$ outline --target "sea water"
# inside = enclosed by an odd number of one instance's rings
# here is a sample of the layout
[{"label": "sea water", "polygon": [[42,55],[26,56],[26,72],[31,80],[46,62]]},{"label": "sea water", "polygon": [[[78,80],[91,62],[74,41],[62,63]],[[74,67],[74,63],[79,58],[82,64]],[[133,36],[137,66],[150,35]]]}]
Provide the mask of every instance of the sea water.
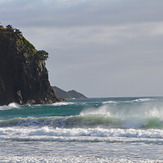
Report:
[{"label": "sea water", "polygon": [[69,163],[118,163],[116,162],[125,163],[142,163],[146,162],[157,163],[163,162],[163,97],[127,97],[125,98],[92,98],[76,100],[74,99],[64,103],[56,103],[49,105],[19,105],[15,103],[12,103],[7,106],[0,106],[0,162],[9,162],[13,163],[22,162],[32,163],[37,162],[60,163],[64,162]]}]

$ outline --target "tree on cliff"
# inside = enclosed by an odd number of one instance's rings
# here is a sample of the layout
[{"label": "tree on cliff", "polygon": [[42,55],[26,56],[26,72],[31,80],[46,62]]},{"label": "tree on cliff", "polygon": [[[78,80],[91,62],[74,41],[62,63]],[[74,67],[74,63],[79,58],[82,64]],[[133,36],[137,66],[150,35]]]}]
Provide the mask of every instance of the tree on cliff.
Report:
[{"label": "tree on cliff", "polygon": [[14,27],[13,29],[12,25],[8,25],[7,24],[6,29],[10,31],[14,31]]},{"label": "tree on cliff", "polygon": [[11,27],[13,26],[11,25],[7,25],[6,27],[6,31],[7,30],[16,34],[22,34],[22,33],[19,29]]}]

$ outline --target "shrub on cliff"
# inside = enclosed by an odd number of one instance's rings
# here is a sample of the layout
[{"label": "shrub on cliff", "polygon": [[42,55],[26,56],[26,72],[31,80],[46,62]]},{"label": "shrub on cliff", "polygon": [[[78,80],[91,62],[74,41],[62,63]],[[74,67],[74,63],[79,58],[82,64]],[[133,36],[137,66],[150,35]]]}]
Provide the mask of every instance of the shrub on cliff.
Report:
[{"label": "shrub on cliff", "polygon": [[47,60],[48,56],[48,53],[46,51],[42,50],[41,50],[37,52],[37,59],[40,60]]}]

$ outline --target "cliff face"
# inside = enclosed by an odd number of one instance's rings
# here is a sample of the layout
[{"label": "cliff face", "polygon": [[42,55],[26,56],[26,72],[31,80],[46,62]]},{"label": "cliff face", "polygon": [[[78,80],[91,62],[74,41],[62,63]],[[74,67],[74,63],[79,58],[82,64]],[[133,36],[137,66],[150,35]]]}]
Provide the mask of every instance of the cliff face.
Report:
[{"label": "cliff face", "polygon": [[47,70],[45,66],[45,61],[48,57],[48,53],[44,51],[37,51],[33,45],[23,37],[20,31],[16,29],[13,29],[10,25],[7,29],[0,26],[0,105],[4,105],[8,104],[12,102],[16,102],[22,104],[30,103],[33,104],[42,104],[53,103],[60,100],[55,96],[53,89],[50,85],[48,78],[48,74]]}]

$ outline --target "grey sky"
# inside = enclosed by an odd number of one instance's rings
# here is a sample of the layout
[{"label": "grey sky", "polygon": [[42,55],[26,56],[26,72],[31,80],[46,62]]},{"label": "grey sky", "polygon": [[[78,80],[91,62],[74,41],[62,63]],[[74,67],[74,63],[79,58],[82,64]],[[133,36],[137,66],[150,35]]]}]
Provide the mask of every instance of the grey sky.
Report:
[{"label": "grey sky", "polygon": [[44,49],[50,54],[47,63],[51,85],[55,85],[66,90],[75,89],[83,93],[89,97],[128,96],[163,96],[163,89],[162,85],[163,81],[163,20],[163,0],[74,0],[0,0],[0,22],[4,25],[12,24],[15,27],[20,29],[28,40],[33,43],[38,50]]}]

